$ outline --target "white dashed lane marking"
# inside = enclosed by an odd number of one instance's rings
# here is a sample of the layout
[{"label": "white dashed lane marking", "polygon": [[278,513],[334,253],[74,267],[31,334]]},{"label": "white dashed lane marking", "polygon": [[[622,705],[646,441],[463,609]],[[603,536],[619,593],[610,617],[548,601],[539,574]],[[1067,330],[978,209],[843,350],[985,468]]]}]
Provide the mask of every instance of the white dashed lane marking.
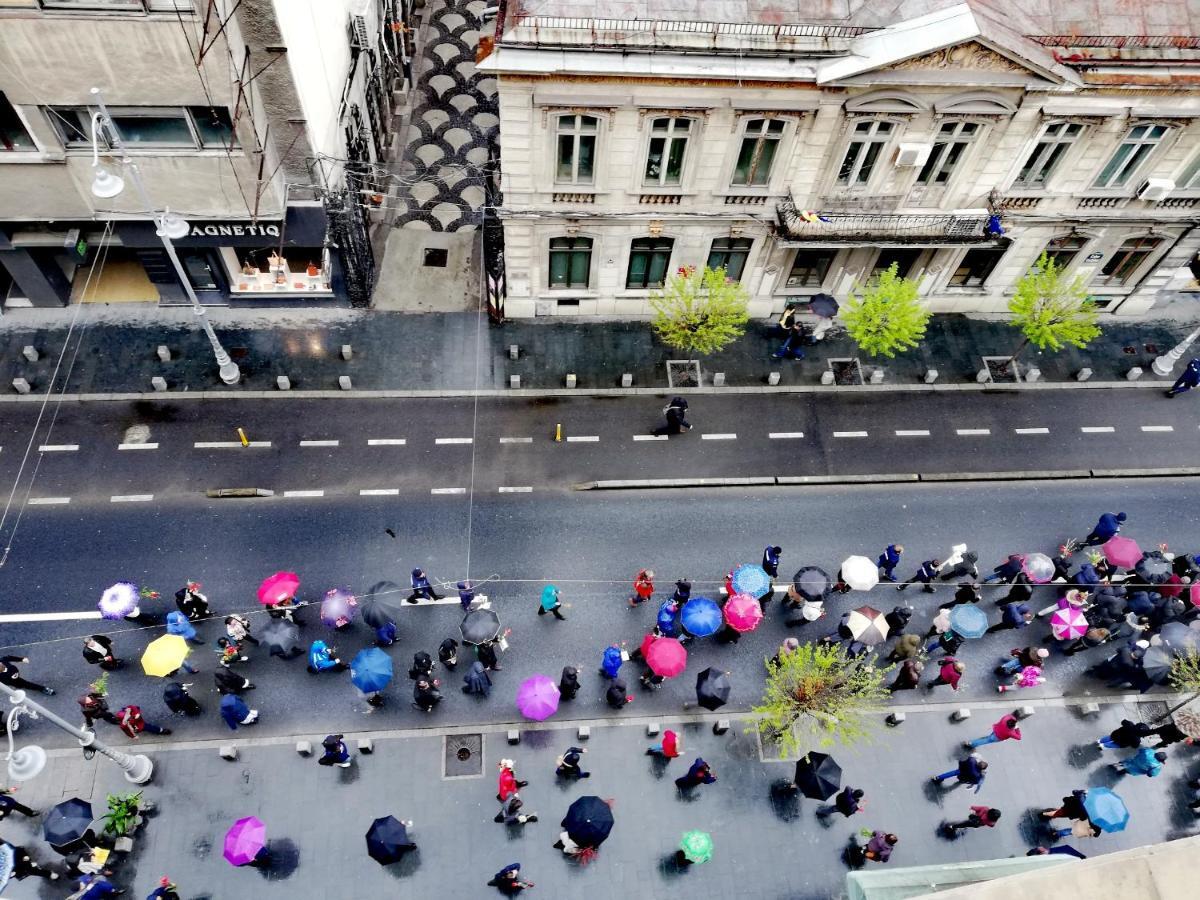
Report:
[{"label": "white dashed lane marking", "polygon": [[130,502],[151,502],[154,498],[154,494],[136,494],[132,495],[112,495],[109,501],[113,503]]},{"label": "white dashed lane marking", "polygon": [[438,438],[435,440],[435,444],[440,445],[465,444],[471,444],[474,439],[467,437],[469,438]]},{"label": "white dashed lane marking", "polygon": [[73,452],[79,449],[79,444],[60,444],[56,445],[44,444],[38,447],[39,452]]},{"label": "white dashed lane marking", "polygon": [[119,451],[140,450],[156,450],[160,445],[156,442],[150,442],[146,443],[123,443],[118,445]]},{"label": "white dashed lane marking", "polygon": [[1093,434],[1100,433],[1112,433],[1116,430],[1113,426],[1081,426],[1080,430],[1083,433]]},{"label": "white dashed lane marking", "polygon": [[399,488],[383,488],[381,489],[360,489],[359,494],[361,496],[398,496],[399,492]]},{"label": "white dashed lane marking", "polygon": [[236,449],[253,448],[266,449],[271,447],[271,441],[250,441],[247,445],[243,445],[240,441],[218,441],[214,442],[194,442],[194,449]]},{"label": "white dashed lane marking", "polygon": [[567,442],[599,442],[600,439],[598,435],[570,435],[566,437]]},{"label": "white dashed lane marking", "polygon": [[895,435],[899,437],[926,437],[930,436],[930,430],[896,430]]},{"label": "white dashed lane marking", "polygon": [[298,442],[300,447],[337,447],[341,444],[339,440],[302,440]]},{"label": "white dashed lane marking", "polygon": [[1146,432],[1174,432],[1174,427],[1170,425],[1144,425],[1140,427],[1141,431]]},{"label": "white dashed lane marking", "polygon": [[665,435],[637,434],[632,436],[634,441],[667,441],[669,436]]},{"label": "white dashed lane marking", "polygon": [[700,435],[702,440],[736,440],[737,437],[736,433],[705,433]]},{"label": "white dashed lane marking", "polygon": [[434,488],[430,490],[431,494],[436,495],[461,494],[465,494],[466,489],[461,487],[452,487],[450,488]]},{"label": "white dashed lane marking", "polygon": [[28,502],[31,505],[64,505],[70,503],[70,497],[40,497],[38,498],[30,498]]},{"label": "white dashed lane marking", "polygon": [[532,437],[500,437],[498,441],[502,444],[530,444],[534,441]]},{"label": "white dashed lane marking", "polygon": [[1015,433],[1023,435],[1046,434],[1050,433],[1049,428],[1015,428]]},{"label": "white dashed lane marking", "polygon": [[528,493],[532,492],[532,486],[502,486],[498,488],[498,492],[503,493]]},{"label": "white dashed lane marking", "polygon": [[991,434],[990,429],[956,429],[956,434],[960,436],[987,436]]},{"label": "white dashed lane marking", "polygon": [[805,436],[803,432],[772,432],[768,434],[769,439],[801,439]]},{"label": "white dashed lane marking", "polygon": [[406,443],[406,439],[368,439],[367,444],[370,446],[404,446]]},{"label": "white dashed lane marking", "polygon": [[838,438],[865,438],[869,436],[867,431],[833,431],[833,437]]},{"label": "white dashed lane marking", "polygon": [[283,497],[288,498],[302,498],[323,497],[325,491],[318,489],[312,490],[291,490],[283,492]]}]

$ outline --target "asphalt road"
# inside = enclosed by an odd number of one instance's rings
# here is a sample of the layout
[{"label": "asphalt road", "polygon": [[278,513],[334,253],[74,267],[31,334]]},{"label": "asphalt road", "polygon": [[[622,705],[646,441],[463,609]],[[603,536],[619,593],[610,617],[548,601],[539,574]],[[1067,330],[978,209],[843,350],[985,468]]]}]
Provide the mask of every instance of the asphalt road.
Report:
[{"label": "asphalt road", "polygon": [[[314,599],[331,587],[344,585],[358,592],[394,589],[417,564],[443,580],[498,578],[485,589],[513,634],[490,701],[464,697],[458,690],[462,673],[441,672],[446,700],[431,717],[411,709],[406,671],[415,650],[435,651],[442,638],[457,634],[458,605],[407,607],[400,622],[401,639],[392,651],[398,673],[385,708],[367,716],[344,675],[308,676],[301,660],[283,662],[254,651],[244,671],[260,687],[249,698],[264,713],[257,732],[282,733],[514,721],[513,695],[520,681],[537,671],[556,676],[564,664],[578,665],[585,689],[558,717],[583,719],[607,715],[596,667],[607,643],[626,640],[631,650],[653,623],[654,608],[627,609],[629,582],[642,565],[656,569],[660,591],[681,575],[692,576],[698,593],[711,593],[734,563],[758,561],[768,541],[784,547],[784,571],[815,563],[833,572],[849,553],[875,554],[888,542],[901,541],[907,548],[903,574],[959,541],[970,544],[990,566],[1012,551],[1053,550],[1065,537],[1085,535],[1100,511],[1120,509],[1130,514],[1127,533],[1149,547],[1162,540],[1179,550],[1195,549],[1197,478],[1103,483],[1043,482],[595,494],[480,495],[429,500],[387,497],[297,498],[291,503],[182,499],[169,504],[26,507],[10,557],[0,569],[1,613],[23,619],[32,613],[87,613],[106,585],[125,578],[170,594],[187,579],[200,579],[217,612],[255,611],[257,628],[266,620],[253,595],[260,579],[277,569],[294,569],[302,578],[301,598]],[[735,687],[729,710],[744,710],[757,699],[763,660],[790,632],[811,639],[834,627],[836,613],[867,602],[886,610],[902,599],[917,607],[912,626],[924,633],[939,597],[885,586],[830,601],[831,616],[804,630],[788,632],[774,603],[763,626],[734,645],[694,644],[687,674],[651,694],[638,688],[632,663],[627,669],[635,700],[620,715],[677,713],[692,694],[694,673],[711,664],[731,670]],[[111,678],[112,699],[162,714],[158,684],[142,675],[136,661],[154,631],[127,634],[125,624],[72,619],[49,622],[7,621],[0,625],[0,652],[29,654],[28,676],[61,688],[55,708],[74,711],[74,699],[98,672],[82,663],[78,638],[96,629],[115,633],[117,648],[132,664]],[[903,704],[996,698],[991,666],[1012,647],[1043,638],[1044,624],[1027,633],[988,636],[962,651],[970,667],[962,691],[910,692],[897,698]],[[1096,654],[1054,659],[1046,685],[1012,698],[1079,694],[1103,688],[1080,675]],[[194,652],[202,673],[194,679],[210,712],[204,719],[179,724],[181,738],[229,734],[214,713],[215,695],[208,693],[216,657],[211,645]],[[546,580],[561,586],[568,621],[536,616],[537,596]],[[369,630],[360,624],[334,641],[347,659],[372,639]],[[309,610],[308,636],[330,636]],[[221,631],[215,622],[202,631],[211,642]]]}]

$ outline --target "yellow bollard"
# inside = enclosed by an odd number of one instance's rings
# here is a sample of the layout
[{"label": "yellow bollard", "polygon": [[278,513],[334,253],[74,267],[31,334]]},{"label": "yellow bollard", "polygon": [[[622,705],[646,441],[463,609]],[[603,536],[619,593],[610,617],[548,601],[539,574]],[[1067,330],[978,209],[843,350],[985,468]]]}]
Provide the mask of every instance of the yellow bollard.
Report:
[{"label": "yellow bollard", "polygon": [[249,447],[249,441],[242,427],[238,427],[237,432],[243,447]]},{"label": "yellow bollard", "polygon": [[562,427],[561,423],[556,425],[555,442],[562,442]]}]

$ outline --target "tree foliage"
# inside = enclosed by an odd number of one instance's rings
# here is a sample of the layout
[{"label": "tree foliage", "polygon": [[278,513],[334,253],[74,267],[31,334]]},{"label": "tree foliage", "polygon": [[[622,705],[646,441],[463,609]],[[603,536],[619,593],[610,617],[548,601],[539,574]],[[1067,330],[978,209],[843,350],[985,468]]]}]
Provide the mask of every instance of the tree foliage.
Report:
[{"label": "tree foliage", "polygon": [[713,269],[684,267],[668,278],[663,290],[651,292],[649,302],[656,315],[651,326],[663,342],[682,351],[706,354],[719,351],[743,334],[748,317],[747,307],[749,291],[739,282],[728,279],[724,268]]},{"label": "tree foliage", "polygon": [[1168,676],[1171,687],[1176,691],[1190,693],[1189,697],[1182,702],[1172,707],[1159,720],[1165,719],[1178,710],[1200,697],[1200,655],[1193,651],[1188,651],[1176,655],[1172,661]]},{"label": "tree foliage", "polygon": [[930,314],[918,297],[916,280],[897,277],[897,264],[893,263],[890,267],[869,280],[864,286],[857,284],[852,288],[848,299],[839,312],[848,332],[862,350],[871,356],[882,355],[892,359],[898,351],[914,348],[925,334]]},{"label": "tree foliage", "polygon": [[839,646],[808,643],[775,661],[768,660],[765,690],[761,703],[753,708],[755,729],[765,738],[777,743],[781,757],[794,756],[813,747],[838,743],[846,745],[869,738],[876,724],[869,716],[882,708],[890,695],[884,682],[887,669],[878,667],[872,657],[848,658]]},{"label": "tree foliage", "polygon": [[1059,350],[1066,345],[1082,348],[1101,333],[1097,324],[1098,312],[1081,277],[1069,278],[1055,260],[1043,252],[1031,270],[1018,281],[1009,305],[1013,325],[1022,331],[1024,339],[1014,356],[1031,343],[1041,349]]}]

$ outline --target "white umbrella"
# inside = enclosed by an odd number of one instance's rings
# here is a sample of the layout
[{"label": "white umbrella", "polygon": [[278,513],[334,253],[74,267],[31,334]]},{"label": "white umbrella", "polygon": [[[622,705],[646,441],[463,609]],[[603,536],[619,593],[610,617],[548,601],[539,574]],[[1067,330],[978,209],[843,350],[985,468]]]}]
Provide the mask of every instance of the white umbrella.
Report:
[{"label": "white umbrella", "polygon": [[865,591],[870,590],[878,584],[879,580],[878,567],[874,560],[859,555],[849,556],[842,564],[840,570],[842,580],[853,589]]}]

